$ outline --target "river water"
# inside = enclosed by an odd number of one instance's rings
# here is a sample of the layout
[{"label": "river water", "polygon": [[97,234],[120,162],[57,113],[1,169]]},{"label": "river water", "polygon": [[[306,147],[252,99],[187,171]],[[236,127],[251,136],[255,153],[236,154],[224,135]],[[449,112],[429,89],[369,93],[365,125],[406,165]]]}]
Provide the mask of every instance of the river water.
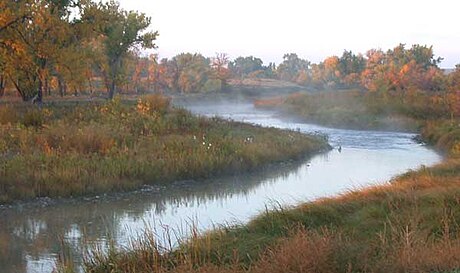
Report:
[{"label": "river water", "polygon": [[78,253],[82,252],[83,242],[94,242],[103,244],[111,238],[120,246],[128,246],[131,238],[138,236],[147,228],[154,229],[161,239],[171,229],[185,235],[191,223],[201,230],[209,229],[216,225],[244,223],[271,206],[292,205],[322,197],[336,195],[345,191],[388,181],[393,177],[408,170],[435,164],[442,160],[441,156],[428,148],[413,141],[414,134],[403,133],[336,129],[301,123],[279,118],[274,112],[257,110],[249,103],[195,103],[191,105],[183,105],[197,114],[209,116],[217,115],[226,118],[267,126],[290,129],[308,133],[328,134],[333,150],[301,162],[291,162],[272,166],[260,172],[203,181],[184,181],[174,183],[170,186],[146,188],[135,193],[62,201],[41,202],[0,209],[0,273],[20,273],[51,272],[62,244],[79,260]]}]

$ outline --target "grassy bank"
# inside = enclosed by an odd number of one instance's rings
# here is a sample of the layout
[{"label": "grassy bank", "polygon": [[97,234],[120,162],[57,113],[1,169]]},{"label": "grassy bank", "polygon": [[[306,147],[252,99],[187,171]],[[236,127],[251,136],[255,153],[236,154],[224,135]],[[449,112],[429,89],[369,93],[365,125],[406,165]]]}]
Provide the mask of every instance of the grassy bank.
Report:
[{"label": "grassy bank", "polygon": [[[444,118],[443,114],[434,114],[432,119],[423,116],[430,111],[414,105],[396,107],[392,102],[393,108],[381,107],[376,116],[387,117],[397,114],[403,119],[421,121],[414,128],[422,131],[422,138],[447,153],[445,162],[437,166],[407,173],[384,185],[352,191],[337,197],[324,199],[292,208],[276,208],[261,215],[244,226],[222,228],[203,235],[197,236],[182,244],[178,250],[164,252],[149,235],[139,241],[129,250],[123,251],[114,250],[106,254],[98,253],[87,261],[87,271],[96,273],[103,272],[230,272],[401,272],[436,272],[455,273],[460,271],[460,129],[458,120]],[[317,100],[326,100],[345,109],[353,102],[358,107],[365,98],[356,97],[356,101],[351,100],[344,104],[323,98]],[[271,101],[271,106],[286,102],[276,99]],[[288,103],[298,105],[297,112],[304,108],[295,100]],[[336,94],[331,96],[350,96],[350,94]],[[370,108],[361,108],[365,114]]]},{"label": "grassy bank", "polygon": [[292,208],[278,208],[261,215],[245,226],[223,228],[204,235],[195,237],[184,244],[180,250],[165,253],[155,242],[152,237],[147,236],[136,243],[130,251],[112,251],[107,255],[99,253],[91,259],[87,260],[87,272],[130,272],[134,273],[151,272],[325,272],[459,272],[460,263],[460,160],[450,159],[441,165],[408,173],[385,185],[350,192],[335,198],[324,199]]},{"label": "grassy bank", "polygon": [[306,121],[323,125],[340,128],[355,129],[367,129],[407,131],[418,132],[426,120],[433,120],[446,119],[450,118],[450,114],[445,110],[446,106],[441,104],[440,100],[436,100],[434,96],[421,92],[417,92],[403,95],[387,93],[383,94],[356,90],[343,90],[341,91],[324,91],[316,93],[299,93],[288,96],[269,99],[262,99],[254,102],[257,107],[265,107],[277,109],[285,113],[299,117]]},{"label": "grassy bank", "polygon": [[280,208],[264,213],[245,226],[224,228],[192,239],[182,246],[180,250],[163,254],[152,238],[143,238],[128,252],[111,251],[109,255],[100,254],[88,262],[87,272],[130,272],[134,273],[149,272],[457,272],[460,267],[460,197],[460,160],[450,159],[442,165],[408,173],[385,185],[350,192],[335,198],[323,199],[294,208]]},{"label": "grassy bank", "polygon": [[65,197],[136,189],[144,184],[164,183],[184,179],[195,179],[257,169],[269,163],[298,158],[329,148],[324,139],[310,137],[294,132],[263,128],[239,123],[193,116],[187,111],[170,107],[168,99],[158,96],[147,96],[138,101],[86,102],[62,102],[45,105],[39,108],[26,104],[4,104],[0,106],[0,203],[29,199],[37,197]]}]

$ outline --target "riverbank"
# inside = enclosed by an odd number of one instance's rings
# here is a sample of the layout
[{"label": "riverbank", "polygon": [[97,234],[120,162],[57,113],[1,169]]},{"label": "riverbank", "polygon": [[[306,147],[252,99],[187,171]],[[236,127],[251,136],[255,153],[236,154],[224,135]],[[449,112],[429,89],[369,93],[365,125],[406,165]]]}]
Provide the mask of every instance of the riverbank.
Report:
[{"label": "riverbank", "polygon": [[437,103],[435,97],[428,94],[423,93],[404,96],[388,94],[380,94],[358,90],[350,89],[352,90],[328,91],[319,91],[315,93],[300,93],[267,99],[260,99],[255,101],[255,106],[261,108],[276,109],[282,114],[296,117],[305,122],[338,128],[354,129],[359,130],[377,130],[394,131],[419,132],[424,125],[424,121],[435,120],[450,119],[450,114],[446,109],[445,105]]},{"label": "riverbank", "polygon": [[152,240],[142,238],[132,251],[114,251],[107,255],[99,254],[87,264],[89,272],[239,272],[447,272],[457,272],[460,268],[460,215],[460,161],[458,157],[458,127],[457,122],[438,120],[423,124],[423,138],[443,150],[447,156],[445,162],[437,166],[407,173],[384,185],[350,192],[334,198],[323,199],[293,208],[276,208],[263,214],[244,226],[221,228],[210,233],[195,237],[181,245],[181,249],[164,254]]},{"label": "riverbank", "polygon": [[273,272],[454,272],[460,268],[460,262],[458,258],[460,254],[460,189],[458,177],[460,173],[460,160],[450,160],[441,165],[408,173],[395,179],[388,184],[350,192],[334,198],[327,198],[293,208],[280,208],[264,213],[245,226],[223,228],[194,238],[182,245],[182,249],[165,254],[155,243],[154,238],[145,238],[137,242],[135,250],[128,252],[110,252],[109,256],[98,253],[87,265],[87,272]]},{"label": "riverbank", "polygon": [[255,100],[254,104],[257,108],[278,110],[281,115],[294,117],[306,122],[338,128],[361,130],[377,130],[394,131],[415,132],[420,134],[420,141],[428,143],[447,155],[456,157],[460,155],[460,120],[454,117],[444,104],[437,103],[437,96],[421,92],[402,96],[383,95],[359,90],[343,90],[341,91],[325,91],[314,94],[310,93],[299,93],[283,97]]},{"label": "riverbank", "polygon": [[169,99],[159,96],[147,96],[135,101],[90,102],[86,101],[50,103],[39,108],[34,106],[21,104],[4,104],[0,106],[0,177],[0,203],[9,203],[19,200],[28,200],[40,197],[68,197],[138,189],[146,184],[159,184],[188,179],[196,179],[255,170],[271,163],[301,158],[329,148],[326,140],[290,131],[284,131],[272,128],[265,128],[213,118],[197,117],[182,109],[171,107]]}]

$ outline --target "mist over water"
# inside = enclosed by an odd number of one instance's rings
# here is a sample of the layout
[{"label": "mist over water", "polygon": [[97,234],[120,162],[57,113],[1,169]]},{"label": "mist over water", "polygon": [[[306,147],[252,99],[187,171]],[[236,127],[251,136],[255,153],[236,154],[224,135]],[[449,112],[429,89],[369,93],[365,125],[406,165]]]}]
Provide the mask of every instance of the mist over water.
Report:
[{"label": "mist over water", "polygon": [[202,103],[177,102],[181,105],[200,115],[215,116],[266,126],[291,129],[307,133],[327,134],[334,150],[300,162],[291,162],[274,165],[262,171],[249,174],[199,181],[180,181],[167,186],[146,188],[138,192],[107,197],[91,198],[64,201],[49,207],[26,206],[0,210],[0,272],[51,272],[61,246],[60,237],[78,261],[78,256],[82,251],[84,241],[104,243],[111,237],[121,246],[128,246],[130,239],[141,234],[145,228],[154,228],[160,238],[164,237],[166,229],[173,228],[186,235],[190,223],[196,224],[200,230],[209,229],[216,225],[230,223],[245,223],[268,207],[275,205],[292,205],[322,197],[335,195],[351,189],[384,182],[401,173],[425,165],[432,165],[440,161],[441,157],[430,149],[413,141],[414,134],[387,132],[346,130],[329,128],[280,119],[274,112],[256,110],[251,103],[206,101]]}]

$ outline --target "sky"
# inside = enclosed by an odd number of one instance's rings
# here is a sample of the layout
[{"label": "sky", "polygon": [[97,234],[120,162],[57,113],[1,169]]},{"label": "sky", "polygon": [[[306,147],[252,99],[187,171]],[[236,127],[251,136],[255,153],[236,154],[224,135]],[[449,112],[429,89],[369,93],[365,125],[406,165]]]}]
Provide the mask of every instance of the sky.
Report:
[{"label": "sky", "polygon": [[444,59],[440,66],[444,68],[451,68],[460,63],[460,33],[458,12],[460,8],[460,1],[456,0],[417,1],[409,0],[283,0],[277,1],[261,0],[119,0],[123,9],[143,12],[152,17],[152,30],[158,30],[160,34],[157,41],[158,51],[160,58],[173,56],[183,52],[201,53],[209,58],[217,53],[227,53],[231,59],[241,56],[255,56],[261,58],[266,65],[270,62],[281,63],[284,53],[296,53],[301,57],[317,63],[329,56],[342,54],[344,50],[351,50],[355,53],[364,53],[370,48],[390,49],[404,42],[408,47],[414,44],[433,46],[435,55]]}]

